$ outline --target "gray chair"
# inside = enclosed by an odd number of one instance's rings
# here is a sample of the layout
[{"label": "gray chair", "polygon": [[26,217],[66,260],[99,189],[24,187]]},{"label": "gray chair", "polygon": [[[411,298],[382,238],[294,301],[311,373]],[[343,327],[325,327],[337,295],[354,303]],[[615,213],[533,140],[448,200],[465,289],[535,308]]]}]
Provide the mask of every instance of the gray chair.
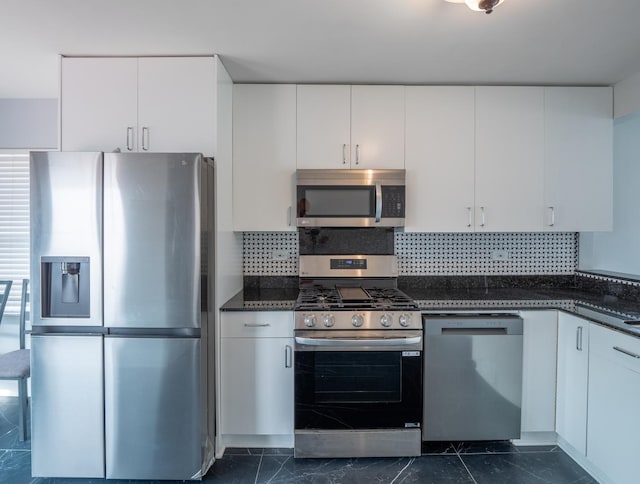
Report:
[{"label": "gray chair", "polygon": [[1,323],[4,312],[8,299],[11,287],[12,287],[12,280],[0,280],[0,323]]},{"label": "gray chair", "polygon": [[[19,437],[21,441],[25,441],[27,434],[28,401],[27,386],[27,380],[30,376],[30,350],[25,348],[25,328],[27,316],[27,309],[29,297],[28,288],[29,279],[22,280],[22,290],[19,319],[19,329],[20,349],[0,355],[0,380],[16,380],[18,384],[19,410]],[[5,290],[5,294],[0,311],[1,316],[8,294],[8,290]],[[9,288],[11,287],[10,280],[9,282]]]}]

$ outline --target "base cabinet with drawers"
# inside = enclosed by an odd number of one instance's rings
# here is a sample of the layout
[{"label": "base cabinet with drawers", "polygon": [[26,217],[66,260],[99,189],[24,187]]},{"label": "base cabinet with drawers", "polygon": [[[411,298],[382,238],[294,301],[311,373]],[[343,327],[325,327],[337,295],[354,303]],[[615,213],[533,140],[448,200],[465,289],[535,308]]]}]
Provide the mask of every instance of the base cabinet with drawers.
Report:
[{"label": "base cabinet with drawers", "polygon": [[288,436],[293,441],[294,410],[293,405],[293,313],[289,311],[222,312],[221,329],[220,433],[224,441],[231,445],[254,446],[270,446],[263,436]]},{"label": "base cabinet with drawers", "polygon": [[587,445],[587,458],[604,474],[602,481],[618,484],[634,484],[639,482],[637,460],[640,455],[640,417],[638,413],[640,401],[640,339],[593,324],[590,333]]}]

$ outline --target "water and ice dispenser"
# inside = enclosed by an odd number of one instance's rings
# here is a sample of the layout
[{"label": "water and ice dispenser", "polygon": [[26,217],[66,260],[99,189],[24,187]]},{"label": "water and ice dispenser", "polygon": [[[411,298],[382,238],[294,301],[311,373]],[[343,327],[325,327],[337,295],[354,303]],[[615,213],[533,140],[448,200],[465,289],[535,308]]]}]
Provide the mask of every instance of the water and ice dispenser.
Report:
[{"label": "water and ice dispenser", "polygon": [[90,318],[90,257],[41,257],[42,290],[42,318]]}]

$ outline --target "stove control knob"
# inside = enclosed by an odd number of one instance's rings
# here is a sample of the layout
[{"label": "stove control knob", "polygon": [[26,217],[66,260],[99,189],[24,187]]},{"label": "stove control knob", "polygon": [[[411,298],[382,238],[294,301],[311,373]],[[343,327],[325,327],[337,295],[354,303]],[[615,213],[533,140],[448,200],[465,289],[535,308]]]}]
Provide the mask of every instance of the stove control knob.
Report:
[{"label": "stove control knob", "polygon": [[406,327],[410,325],[412,321],[411,315],[410,314],[402,313],[399,318],[399,322],[401,326]]},{"label": "stove control knob", "polygon": [[391,326],[393,319],[391,315],[389,314],[383,314],[380,319],[380,324],[381,322],[382,326],[387,327]]},{"label": "stove control knob", "polygon": [[335,319],[333,315],[331,314],[324,314],[322,318],[324,326],[326,327],[330,327],[334,326],[335,323]]},{"label": "stove control knob", "polygon": [[360,314],[356,314],[352,316],[352,325],[355,327],[361,327],[363,324],[364,323],[364,319],[362,315]]},{"label": "stove control knob", "polygon": [[303,321],[306,327],[311,327],[315,326],[316,320],[316,319],[315,315],[311,314],[307,315],[305,315]]}]

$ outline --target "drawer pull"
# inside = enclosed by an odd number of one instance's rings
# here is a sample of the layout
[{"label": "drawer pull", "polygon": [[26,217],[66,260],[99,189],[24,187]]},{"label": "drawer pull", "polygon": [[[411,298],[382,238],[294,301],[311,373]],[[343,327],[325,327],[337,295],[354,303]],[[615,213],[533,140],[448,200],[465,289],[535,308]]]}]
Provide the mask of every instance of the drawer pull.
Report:
[{"label": "drawer pull", "polygon": [[272,326],[268,323],[244,323],[244,327],[251,328],[263,327],[267,327]]},{"label": "drawer pull", "polygon": [[617,346],[614,346],[613,349],[626,355],[638,359],[640,359],[640,355],[630,352]]},{"label": "drawer pull", "polygon": [[578,351],[582,351],[583,347],[582,342],[583,331],[583,327],[582,326],[578,326],[576,333],[576,348]]},{"label": "drawer pull", "polygon": [[292,347],[290,345],[286,345],[285,348],[285,368],[290,368],[292,367],[293,353]]}]

